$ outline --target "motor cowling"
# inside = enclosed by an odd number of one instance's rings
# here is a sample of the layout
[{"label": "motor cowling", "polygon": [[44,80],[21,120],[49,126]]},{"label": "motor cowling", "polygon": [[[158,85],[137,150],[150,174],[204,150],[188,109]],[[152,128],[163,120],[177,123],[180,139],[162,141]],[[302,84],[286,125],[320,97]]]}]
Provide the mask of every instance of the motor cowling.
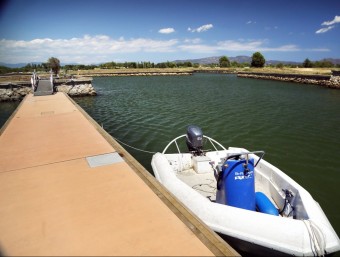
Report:
[{"label": "motor cowling", "polygon": [[187,146],[189,151],[199,154],[203,153],[202,148],[203,150],[203,134],[202,130],[198,126],[192,125],[191,125],[187,127],[186,142]]}]

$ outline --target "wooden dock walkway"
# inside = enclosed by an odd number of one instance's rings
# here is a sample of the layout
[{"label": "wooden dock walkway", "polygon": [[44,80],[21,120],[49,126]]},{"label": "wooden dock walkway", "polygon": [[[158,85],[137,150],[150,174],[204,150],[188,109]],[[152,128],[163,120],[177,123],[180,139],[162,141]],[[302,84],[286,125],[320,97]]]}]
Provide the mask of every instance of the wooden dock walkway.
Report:
[{"label": "wooden dock walkway", "polygon": [[132,256],[153,255],[162,256],[208,256],[219,255],[234,256],[239,255],[235,251],[179,202],[145,170],[142,166],[65,94],[58,93],[50,96],[39,96],[27,95],[0,132],[0,255],[50,256],[54,255],[101,256],[107,255]]}]

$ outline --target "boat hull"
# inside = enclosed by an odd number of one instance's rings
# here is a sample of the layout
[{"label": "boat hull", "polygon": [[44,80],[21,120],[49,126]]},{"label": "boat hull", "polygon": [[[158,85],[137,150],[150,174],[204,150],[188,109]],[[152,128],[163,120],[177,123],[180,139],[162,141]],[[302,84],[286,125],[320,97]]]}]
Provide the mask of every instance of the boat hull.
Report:
[{"label": "boat hull", "polygon": [[292,256],[292,255],[269,248],[243,240],[234,237],[219,233],[217,233],[221,238],[227,242],[232,247],[243,257],[262,257],[269,256],[267,257],[278,256],[284,257],[287,256]]},{"label": "boat hull", "polygon": [[[267,188],[267,193],[272,193],[271,197],[280,201],[280,193],[278,189],[274,192],[275,187],[281,187],[293,189],[296,198],[295,202],[296,213],[294,218],[285,218],[242,209],[213,202],[194,190],[176,177],[176,172],[190,165],[190,158],[184,154],[180,154],[177,156],[158,153],[153,156],[151,164],[156,178],[188,208],[207,224],[212,229],[221,235],[237,249],[241,252],[249,252],[254,253],[254,248],[262,254],[272,255],[275,253],[282,255],[314,256],[317,254],[332,253],[340,250],[340,241],[321,208],[314,200],[309,193],[281,171],[263,160],[259,163],[259,167],[254,171],[257,178],[257,184],[262,183],[263,188]],[[174,161],[168,161],[180,158],[179,165],[182,168],[174,168]],[[234,148],[229,151],[247,151],[247,150],[239,148]],[[217,152],[213,154],[226,155],[225,151]],[[258,159],[257,155],[253,155],[256,163]],[[316,238],[313,243],[311,240],[311,235]],[[207,156],[212,156],[212,154],[207,153]],[[315,246],[315,241],[319,244]],[[276,184],[274,186],[269,183]]]}]

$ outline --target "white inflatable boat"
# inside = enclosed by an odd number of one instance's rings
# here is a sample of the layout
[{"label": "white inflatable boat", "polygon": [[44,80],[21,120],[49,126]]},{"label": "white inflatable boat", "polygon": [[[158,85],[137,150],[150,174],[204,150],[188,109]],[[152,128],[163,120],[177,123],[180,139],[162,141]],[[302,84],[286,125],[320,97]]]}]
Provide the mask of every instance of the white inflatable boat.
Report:
[{"label": "white inflatable boat", "polygon": [[[167,145],[162,153],[156,153],[153,157],[151,163],[156,179],[170,191],[186,206],[201,219],[212,229],[223,237],[238,251],[256,253],[260,255],[275,255],[284,254],[302,256],[320,256],[330,254],[340,250],[340,241],[337,235],[320,206],[307,191],[279,169],[262,159],[264,151],[250,152],[243,148],[225,147],[210,137],[204,136],[200,128],[196,126],[189,126],[186,134],[176,138]],[[187,148],[186,152],[181,152],[178,141],[185,137]],[[171,145],[176,145],[176,153],[165,153]],[[214,149],[205,151],[202,146],[209,144]]]}]

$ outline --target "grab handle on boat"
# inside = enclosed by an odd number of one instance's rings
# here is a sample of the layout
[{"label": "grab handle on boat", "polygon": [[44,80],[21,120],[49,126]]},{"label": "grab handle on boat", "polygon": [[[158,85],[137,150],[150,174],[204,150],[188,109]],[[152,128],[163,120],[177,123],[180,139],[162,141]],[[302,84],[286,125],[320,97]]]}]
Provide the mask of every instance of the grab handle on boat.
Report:
[{"label": "grab handle on boat", "polygon": [[[164,149],[162,153],[162,154],[166,154],[165,153],[171,144],[175,143],[178,151],[180,154],[180,151],[176,141],[181,138],[184,137],[186,137],[186,134],[179,136],[172,140]],[[215,140],[214,139],[207,136],[203,135],[203,138],[207,138],[209,140],[216,150],[217,150],[214,144],[213,143],[213,142],[219,146],[224,150],[228,150],[225,147]]]},{"label": "grab handle on boat", "polygon": [[251,152],[251,154],[259,154],[260,156],[258,160],[254,166],[255,168],[257,165],[263,157],[265,153],[264,151],[253,151],[255,152]]},{"label": "grab handle on boat", "polygon": [[249,155],[250,154],[259,154],[260,156],[258,160],[255,164],[254,167],[258,166],[257,165],[263,157],[265,153],[264,151],[255,151],[251,152],[244,152],[236,153],[232,153],[225,159],[227,160],[231,158],[234,158],[242,155],[246,155],[246,165],[248,165]]}]

